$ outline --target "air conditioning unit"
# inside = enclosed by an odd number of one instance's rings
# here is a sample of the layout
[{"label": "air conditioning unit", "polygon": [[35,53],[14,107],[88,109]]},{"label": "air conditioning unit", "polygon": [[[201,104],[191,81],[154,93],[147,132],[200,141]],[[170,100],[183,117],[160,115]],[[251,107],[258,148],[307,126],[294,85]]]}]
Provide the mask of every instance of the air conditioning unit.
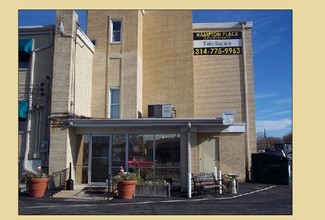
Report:
[{"label": "air conditioning unit", "polygon": [[174,117],[174,112],[173,105],[169,104],[155,104],[153,105],[148,105],[148,117],[151,118],[170,118]]}]

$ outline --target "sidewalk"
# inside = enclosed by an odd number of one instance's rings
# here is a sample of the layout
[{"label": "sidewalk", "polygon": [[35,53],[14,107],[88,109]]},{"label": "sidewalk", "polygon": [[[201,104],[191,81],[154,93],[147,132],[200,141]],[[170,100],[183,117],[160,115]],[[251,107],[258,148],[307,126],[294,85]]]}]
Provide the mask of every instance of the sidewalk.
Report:
[{"label": "sidewalk", "polygon": [[192,198],[187,198],[187,193],[182,193],[178,191],[171,191],[171,198],[159,198],[137,197],[131,200],[125,200],[117,198],[112,199],[108,199],[106,193],[100,190],[91,192],[83,190],[85,186],[75,186],[73,190],[63,190],[52,195],[48,192],[46,197],[42,198],[33,198],[26,195],[19,196],[19,215],[27,215],[44,214],[49,215],[53,214],[80,215],[155,215],[159,214],[168,215],[230,215],[252,215],[257,214],[262,215],[266,214],[281,215],[292,215],[292,185],[278,185],[245,183],[240,183],[238,194],[226,193],[224,196],[217,193],[209,192],[204,194],[203,198],[199,195],[193,195]]},{"label": "sidewalk", "polygon": [[[107,189],[105,186],[94,186],[90,187],[87,185],[75,185],[73,190],[62,190],[58,192],[54,192],[48,191],[46,197],[66,199],[81,199],[104,200],[121,200],[115,196],[114,199],[111,193],[109,199]],[[237,194],[230,193],[225,192],[224,196],[217,191],[214,195],[214,190],[207,191],[203,194],[203,198],[223,198],[223,199],[241,196],[241,195],[249,193],[253,193],[260,190],[265,190],[271,187],[271,189],[275,185],[264,184],[240,183],[240,189]],[[151,199],[158,200],[168,200],[184,198],[188,198],[187,192],[183,192],[172,190],[170,198],[140,197],[136,197],[132,200],[153,200]],[[191,197],[194,199],[202,199],[201,195],[197,194],[193,194],[193,191]]]},{"label": "sidewalk", "polygon": [[[64,199],[62,198],[79,199],[88,199],[103,200],[120,199],[115,196],[113,199],[114,193],[107,194],[107,187],[103,186],[97,186],[79,185],[75,185],[73,190],[62,190],[58,192],[53,192],[49,191],[46,196],[54,198],[59,198]],[[218,190],[215,195],[213,190],[209,190],[204,193],[203,198],[209,196],[218,197],[227,197],[236,195],[240,195],[241,191],[235,194],[229,193],[225,193],[225,196],[223,196]],[[176,190],[171,190],[171,198],[159,198],[161,197],[154,198],[169,200],[172,198],[188,198],[187,192],[180,192],[179,190],[175,191]],[[260,189],[260,187],[256,185],[250,187],[245,183],[243,190],[243,192],[248,192],[246,191]],[[149,200],[155,197],[137,197],[133,199],[140,199]],[[192,191],[192,198],[202,198],[201,195],[195,194]],[[109,194],[109,199],[108,197]]]}]

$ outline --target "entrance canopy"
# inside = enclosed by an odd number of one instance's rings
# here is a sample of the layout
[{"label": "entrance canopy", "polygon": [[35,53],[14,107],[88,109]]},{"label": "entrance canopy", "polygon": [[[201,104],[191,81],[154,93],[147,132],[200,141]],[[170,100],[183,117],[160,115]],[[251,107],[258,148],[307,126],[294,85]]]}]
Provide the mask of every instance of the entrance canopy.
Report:
[{"label": "entrance canopy", "polygon": [[215,118],[150,118],[128,119],[68,119],[69,127],[90,129],[93,128],[138,128],[169,128],[167,127],[178,128],[191,127],[197,132],[245,132],[245,123],[230,123],[226,120],[221,117]]},{"label": "entrance canopy", "polygon": [[[69,119],[67,120],[69,128],[74,128],[75,134],[88,134],[100,136],[104,134],[125,134],[125,135],[134,133],[159,134],[182,133],[182,135],[186,134],[186,142],[182,143],[187,147],[175,148],[171,148],[169,151],[165,149],[161,152],[165,152],[160,156],[164,156],[170,160],[171,156],[165,156],[171,151],[170,155],[177,155],[179,151],[183,158],[187,158],[187,160],[179,161],[175,164],[167,166],[155,167],[156,171],[162,175],[168,172],[173,174],[173,179],[179,182],[183,179],[183,186],[184,188],[187,181],[188,198],[192,197],[191,196],[191,147],[192,149],[191,133],[209,132],[210,133],[235,132],[245,132],[245,123],[233,123],[233,120],[229,120],[229,117],[218,117],[216,118],[150,118],[128,119],[91,119],[87,118],[81,119],[82,118]],[[132,164],[132,161],[125,166],[128,167],[133,167],[131,166],[139,167],[139,164]],[[158,149],[154,155],[158,157],[160,151],[158,145],[153,147],[158,147]],[[182,167],[188,167],[181,172],[180,169],[180,163],[183,163]],[[155,139],[153,143],[157,143],[162,140]],[[124,146],[131,143],[126,141]],[[132,150],[127,152],[132,155]],[[152,137],[156,137],[156,135],[152,135]],[[153,160],[158,162],[158,159]],[[138,170],[141,175],[141,170]]]}]

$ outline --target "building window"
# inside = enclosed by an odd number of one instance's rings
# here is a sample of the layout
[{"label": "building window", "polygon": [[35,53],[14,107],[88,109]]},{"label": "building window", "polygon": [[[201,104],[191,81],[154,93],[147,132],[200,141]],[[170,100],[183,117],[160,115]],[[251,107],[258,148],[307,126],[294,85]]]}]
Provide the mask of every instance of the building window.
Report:
[{"label": "building window", "polygon": [[129,143],[128,154],[128,164],[129,172],[136,172],[141,178],[145,180],[150,179],[148,180],[153,179],[154,175],[154,171],[153,167],[154,163],[154,155],[153,151],[154,135],[152,134],[132,134],[128,136],[130,137],[129,138],[128,145]]},{"label": "building window", "polygon": [[180,167],[180,135],[176,134],[159,134],[155,135],[155,156],[156,166],[159,167]]},{"label": "building window", "polygon": [[110,23],[110,39],[111,43],[121,43],[122,27],[122,20],[118,19],[112,19]]},{"label": "building window", "polygon": [[110,110],[109,114],[110,118],[120,118],[120,89],[118,88],[111,88],[110,91]]},{"label": "building window", "polygon": [[119,171],[121,166],[125,167],[126,153],[126,135],[124,134],[116,134],[112,135],[112,165],[113,175],[119,174],[118,173]]},{"label": "building window", "polygon": [[180,186],[180,140],[180,134],[129,134],[128,137],[128,171],[137,173],[141,178],[146,180],[157,179],[163,179],[169,182],[173,186]]},{"label": "building window", "polygon": [[30,56],[32,53],[34,45],[34,40],[32,39],[19,39],[19,43],[18,47],[19,51],[19,68],[28,69],[29,67],[30,60]]},{"label": "building window", "polygon": [[23,51],[19,51],[19,68],[27,69],[29,68],[29,64],[30,56],[29,54]]},{"label": "building window", "polygon": [[27,120],[25,119],[19,118],[18,129],[19,127],[19,133],[22,133],[20,134],[26,133],[27,129]]}]

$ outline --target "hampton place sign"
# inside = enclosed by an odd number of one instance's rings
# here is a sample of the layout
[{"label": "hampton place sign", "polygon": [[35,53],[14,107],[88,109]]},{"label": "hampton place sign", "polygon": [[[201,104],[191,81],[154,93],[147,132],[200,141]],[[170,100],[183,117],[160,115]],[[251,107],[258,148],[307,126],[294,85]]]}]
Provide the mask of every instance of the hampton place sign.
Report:
[{"label": "hampton place sign", "polygon": [[194,47],[194,55],[235,55],[242,54],[242,33],[239,31],[229,31],[227,32],[197,32],[193,33]]}]

